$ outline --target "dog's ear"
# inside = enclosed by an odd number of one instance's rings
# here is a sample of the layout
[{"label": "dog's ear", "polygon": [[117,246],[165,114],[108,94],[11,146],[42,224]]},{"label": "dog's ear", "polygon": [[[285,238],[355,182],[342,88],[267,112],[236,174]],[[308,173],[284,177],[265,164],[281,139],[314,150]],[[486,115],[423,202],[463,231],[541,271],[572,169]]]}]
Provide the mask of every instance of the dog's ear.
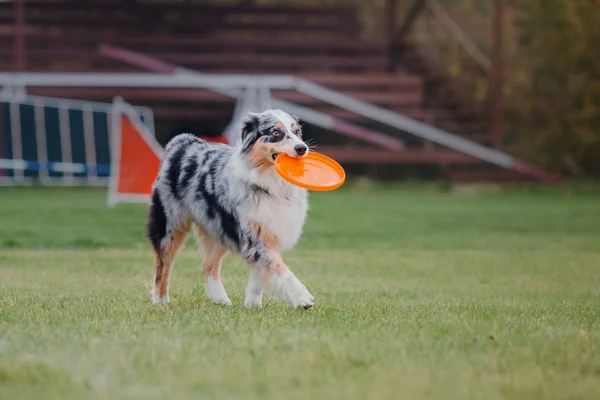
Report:
[{"label": "dog's ear", "polygon": [[256,132],[258,128],[258,123],[259,119],[257,113],[249,113],[244,120],[242,124],[242,141],[245,141],[246,137],[252,132]]},{"label": "dog's ear", "polygon": [[249,113],[243,122],[242,127],[242,149],[245,153],[250,149],[258,137],[259,114],[255,113]]}]

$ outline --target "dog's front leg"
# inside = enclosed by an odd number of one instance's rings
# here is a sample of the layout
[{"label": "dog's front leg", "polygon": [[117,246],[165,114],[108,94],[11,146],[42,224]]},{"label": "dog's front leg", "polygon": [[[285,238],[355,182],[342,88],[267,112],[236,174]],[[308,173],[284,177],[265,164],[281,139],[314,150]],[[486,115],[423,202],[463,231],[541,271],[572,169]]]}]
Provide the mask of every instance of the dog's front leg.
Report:
[{"label": "dog's front leg", "polygon": [[261,279],[261,267],[250,265],[250,269],[248,283],[245,293],[245,297],[244,306],[247,308],[254,308],[252,307],[262,308],[263,287]]},{"label": "dog's front leg", "polygon": [[273,268],[265,269],[263,273],[263,283],[264,287],[270,294],[288,301],[292,303],[295,308],[310,309],[313,305],[314,297],[289,268],[282,261]]},{"label": "dog's front leg", "polygon": [[282,260],[280,255],[262,246],[253,246],[244,255],[249,264],[251,269],[249,277],[249,282],[246,291],[245,307],[261,307],[262,294],[263,290],[274,296],[290,302],[296,308],[310,309],[313,305],[314,297]]}]

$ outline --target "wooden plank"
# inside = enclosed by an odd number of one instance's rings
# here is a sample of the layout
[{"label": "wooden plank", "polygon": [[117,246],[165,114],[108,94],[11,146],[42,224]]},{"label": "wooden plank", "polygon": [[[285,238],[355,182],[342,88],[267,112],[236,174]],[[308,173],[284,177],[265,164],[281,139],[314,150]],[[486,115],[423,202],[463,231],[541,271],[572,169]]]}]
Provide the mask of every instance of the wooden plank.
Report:
[{"label": "wooden plank", "polygon": [[27,55],[26,54],[27,49],[26,47],[25,24],[25,0],[17,0],[14,4],[14,22],[13,26],[14,34],[14,53],[13,57],[14,65],[14,70],[22,72],[26,70]]},{"label": "wooden plank", "polygon": [[525,182],[534,180],[534,179],[523,175],[509,169],[492,168],[488,165],[483,164],[480,169],[470,170],[449,171],[448,175],[448,179],[455,182],[471,183],[478,182],[495,182],[499,183],[516,182]]},{"label": "wooden plank", "polygon": [[[252,6],[242,5],[230,6],[213,4],[209,5],[196,3],[192,4],[180,4],[176,3],[162,4],[141,4],[137,3],[129,4],[124,4],[89,2],[79,0],[56,2],[50,2],[46,0],[27,0],[28,9],[46,12],[66,12],[76,10],[110,12],[116,10],[139,12],[147,9],[177,13],[188,13],[225,12],[233,14],[253,14],[258,13],[266,15],[291,14],[300,14],[315,17],[326,15],[332,15],[336,18],[355,18],[356,14],[354,8],[339,6],[314,6],[266,5]],[[10,3],[0,3],[0,12],[11,7]]]},{"label": "wooden plank", "polygon": [[[273,21],[269,22],[259,21],[198,21],[200,28],[194,24],[179,23],[173,24],[161,21],[151,21],[140,19],[130,19],[126,20],[112,19],[110,23],[105,20],[88,20],[80,18],[52,17],[28,17],[28,25],[60,29],[64,31],[85,30],[104,28],[113,31],[128,32],[132,33],[139,32],[145,32],[150,24],[154,25],[154,29],[162,29],[177,33],[187,33],[200,30],[206,32],[216,31],[220,32],[243,31],[272,33],[276,31],[277,35],[282,36],[293,33],[300,34],[313,32],[317,33],[338,34],[348,36],[353,36],[358,33],[358,29],[345,25],[339,27],[316,23],[302,23],[302,21]],[[0,24],[9,24],[13,19],[0,16]]]},{"label": "wooden plank", "polygon": [[[388,92],[365,92],[359,91],[355,92],[351,91],[346,91],[345,94],[359,100],[379,105],[386,106],[419,105],[423,99],[420,91],[414,91],[402,93]],[[319,100],[315,99],[297,92],[287,91],[272,91],[273,96],[283,100],[294,102],[300,104],[313,105],[324,104]]]},{"label": "wooden plank", "polygon": [[[297,21],[285,23],[272,21],[268,23],[247,21],[232,22],[206,21],[201,24],[202,28],[198,28],[193,25],[189,25],[182,23],[172,25],[166,22],[142,20],[113,20],[109,23],[103,20],[87,20],[79,18],[68,19],[63,17],[28,18],[28,26],[33,27],[53,28],[72,33],[76,30],[90,32],[90,29],[102,29],[114,31],[134,33],[146,31],[149,24],[154,25],[154,29],[161,29],[176,33],[187,33],[200,30],[206,32],[216,31],[220,32],[235,31],[244,31],[272,33],[276,30],[279,37],[292,33],[300,34],[313,32],[317,33],[338,34],[348,36],[354,36],[358,31],[347,25],[339,28],[316,23],[306,24]],[[0,25],[12,23],[12,18],[0,16]]]},{"label": "wooden plank", "polygon": [[[218,119],[231,117],[232,111],[231,107],[223,107],[213,108],[209,110],[203,107],[192,107],[180,105],[174,106],[170,106],[166,105],[162,102],[154,104],[147,101],[142,104],[152,107],[156,117],[172,120],[198,120],[204,118]],[[314,109],[328,114],[334,117],[350,121],[355,121],[366,122],[369,120],[360,115],[350,113],[345,110],[327,108],[319,106]],[[422,120],[421,116],[424,111],[420,109],[412,108],[406,110],[404,115]]]},{"label": "wooden plank", "polygon": [[[195,37],[186,35],[166,36],[155,36],[151,37],[132,35],[128,36],[116,35],[55,35],[31,35],[27,35],[31,49],[45,49],[58,46],[78,46],[82,48],[91,48],[103,43],[119,46],[146,53],[159,51],[182,52],[192,51],[196,53],[209,51],[222,53],[234,51],[259,51],[265,53],[273,52],[282,53],[311,53],[326,52],[330,56],[343,56],[366,55],[387,56],[386,48],[380,43],[329,37],[317,40],[313,38],[273,38],[269,39],[255,36],[249,36],[245,38]],[[0,34],[0,45],[12,43],[12,35]]]},{"label": "wooden plank", "polygon": [[208,109],[201,107],[197,107],[192,109],[188,108],[174,108],[162,105],[164,106],[153,106],[152,110],[156,119],[183,121],[196,121],[210,119],[208,120],[232,118],[233,112],[233,106],[226,109],[222,108],[214,109]]},{"label": "wooden plank", "polygon": [[[316,107],[318,110],[328,114],[337,118],[353,121],[372,121],[365,117],[351,112],[347,110],[332,107],[326,104],[323,104]],[[423,121],[429,116],[429,111],[419,107],[390,107],[389,109],[400,113],[405,116],[421,121]]]},{"label": "wooden plank", "polygon": [[309,57],[294,55],[271,55],[251,53],[219,54],[210,53],[196,54],[174,53],[151,53],[149,54],[162,60],[181,65],[189,65],[201,70],[210,66],[216,67],[221,66],[226,66],[239,64],[246,68],[252,66],[268,69],[271,67],[288,68],[291,70],[298,70],[310,68],[331,68],[383,70],[386,64],[386,57],[368,56],[359,57],[347,56],[331,56],[317,55]]},{"label": "wooden plank", "polygon": [[[308,52],[312,54],[326,51],[328,56],[335,57],[374,56],[387,56],[384,48],[379,44],[368,42],[340,40],[317,40],[313,38],[303,39],[291,39],[280,38],[269,40],[263,38],[255,37],[250,40],[237,40],[232,38],[227,40],[203,38],[196,43],[173,36],[166,38],[157,37],[155,39],[134,36],[70,35],[26,35],[31,44],[31,49],[46,50],[50,47],[61,47],[72,46],[82,48],[92,48],[104,43],[120,46],[139,51],[146,49],[145,53],[162,51],[175,52],[193,51],[197,53],[209,51],[223,53],[230,51],[259,51],[265,53],[289,53]],[[12,43],[12,35],[0,34],[0,45]]]},{"label": "wooden plank", "polygon": [[332,87],[339,89],[359,88],[362,90],[367,90],[372,87],[376,87],[379,89],[382,85],[388,91],[393,90],[406,89],[404,90],[416,89],[421,90],[423,82],[423,77],[416,75],[399,75],[384,73],[348,74],[330,74],[306,73],[299,76],[319,84]]},{"label": "wooden plank", "polygon": [[[268,22],[260,21],[214,21],[206,20],[198,22],[202,28],[186,23],[171,24],[161,21],[151,21],[140,19],[129,19],[125,20],[113,19],[109,23],[104,20],[88,20],[80,18],[52,17],[28,17],[28,24],[49,27],[56,27],[64,30],[77,28],[89,30],[91,28],[104,28],[129,32],[145,31],[150,23],[154,24],[154,29],[163,28],[175,32],[206,31],[230,31],[235,30],[242,31],[271,32],[275,29],[279,35],[294,32],[298,33],[309,32],[338,33],[352,36],[358,30],[351,26],[331,26],[327,24],[313,23],[302,23],[302,21],[272,21]],[[9,23],[10,19],[0,17],[0,23]]]},{"label": "wooden plank", "polygon": [[[66,11],[62,13],[35,13],[29,12],[26,16],[28,21],[32,24],[85,26],[89,24],[104,26],[112,26],[124,24],[134,24],[151,21],[163,25],[173,25],[173,27],[192,26],[197,22],[196,31],[201,31],[206,25],[212,28],[219,27],[232,27],[241,28],[257,26],[262,26],[266,28],[275,27],[285,27],[289,29],[312,28],[316,30],[350,32],[357,32],[356,24],[344,24],[335,19],[324,19],[306,18],[302,15],[292,14],[278,18],[273,18],[259,14],[250,18],[216,18],[211,15],[204,14],[192,15],[181,15],[172,22],[162,17],[150,18],[142,14],[136,13],[123,14],[119,12],[103,15],[100,19],[98,15]],[[11,17],[5,14],[0,14],[0,21],[5,22]],[[300,27],[292,26],[299,23]]]},{"label": "wooden plank", "polygon": [[[217,36],[200,36],[183,34],[179,35],[157,35],[149,36],[142,34],[125,37],[112,34],[107,35],[95,34],[88,34],[75,36],[69,35],[52,34],[48,35],[30,34],[30,38],[40,43],[54,42],[76,44],[88,44],[107,43],[126,47],[135,46],[167,46],[200,48],[247,47],[259,47],[267,49],[303,49],[308,47],[314,49],[329,49],[376,53],[383,53],[386,49],[385,43],[380,42],[334,38],[325,38],[317,40],[310,38],[286,38],[272,37],[268,38],[255,36],[239,37]],[[0,33],[0,40],[4,36]]]},{"label": "wooden plank", "polygon": [[[357,33],[359,28],[355,13],[349,9],[321,7],[312,8],[300,7],[228,7],[169,4],[171,5],[123,5],[77,2],[58,3],[38,2],[28,1],[27,19],[34,24],[46,24],[61,25],[63,28],[68,25],[113,27],[121,24],[138,28],[138,24],[152,22],[155,28],[159,25],[170,26],[174,28],[195,28],[196,31],[204,29],[212,30],[221,27],[237,29],[259,29],[266,30],[278,27],[287,31],[300,30],[318,30],[336,32]],[[8,8],[6,4],[0,3],[0,21],[7,22],[11,15],[1,11]]]},{"label": "wooden plank", "polygon": [[[143,105],[147,105],[151,107],[157,117],[173,120],[198,120],[205,117],[217,119],[230,117],[232,112],[231,107],[222,107],[207,109],[203,107],[190,107],[179,104],[176,106],[169,106],[159,100],[155,100],[155,104],[146,99]],[[331,108],[326,105],[319,105],[314,108],[322,112],[337,118],[350,121],[369,122],[369,120],[363,116],[359,115],[343,110],[335,108]],[[419,108],[409,108],[401,110],[403,115],[422,121],[424,120],[424,116],[427,111]],[[223,103],[214,103],[213,106],[218,106]]]},{"label": "wooden plank", "polygon": [[[245,69],[252,68],[270,69],[283,68],[292,71],[315,68],[322,69],[358,69],[381,70],[385,69],[386,61],[384,57],[318,56],[307,57],[294,55],[272,55],[245,53],[224,54],[210,53],[195,54],[191,53],[146,53],[149,55],[165,61],[202,70],[224,66],[239,65]],[[28,57],[33,61],[69,60],[86,61],[106,61],[93,50],[31,49]],[[5,56],[5,51],[0,49],[0,57]]]},{"label": "wooden plank", "polygon": [[481,161],[474,158],[457,152],[445,150],[441,151],[425,151],[421,149],[407,149],[399,152],[395,152],[366,147],[361,147],[321,146],[318,151],[334,159],[343,164],[441,164],[445,165],[450,164],[481,164]]}]

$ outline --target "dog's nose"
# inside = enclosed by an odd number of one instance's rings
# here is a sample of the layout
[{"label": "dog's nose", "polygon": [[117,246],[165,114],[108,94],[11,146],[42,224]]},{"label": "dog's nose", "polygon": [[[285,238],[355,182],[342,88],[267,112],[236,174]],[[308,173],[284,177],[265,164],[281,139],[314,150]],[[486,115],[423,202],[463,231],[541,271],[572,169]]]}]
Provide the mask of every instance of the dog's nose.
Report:
[{"label": "dog's nose", "polygon": [[296,151],[298,155],[302,156],[307,153],[308,148],[306,145],[302,144],[297,144],[299,145],[294,146],[294,150]]}]

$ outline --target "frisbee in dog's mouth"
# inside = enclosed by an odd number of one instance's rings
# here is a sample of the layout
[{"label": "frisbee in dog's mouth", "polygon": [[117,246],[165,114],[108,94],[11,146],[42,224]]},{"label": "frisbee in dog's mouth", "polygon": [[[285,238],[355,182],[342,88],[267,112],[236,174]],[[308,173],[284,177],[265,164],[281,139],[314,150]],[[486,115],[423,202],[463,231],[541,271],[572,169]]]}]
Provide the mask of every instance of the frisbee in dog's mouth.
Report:
[{"label": "frisbee in dog's mouth", "polygon": [[277,157],[274,166],[277,173],[285,180],[292,184],[309,190],[320,191],[327,191],[334,190],[341,186],[345,180],[345,172],[339,163],[332,159],[322,154],[316,153],[311,151],[303,157],[294,157],[284,153]]}]

